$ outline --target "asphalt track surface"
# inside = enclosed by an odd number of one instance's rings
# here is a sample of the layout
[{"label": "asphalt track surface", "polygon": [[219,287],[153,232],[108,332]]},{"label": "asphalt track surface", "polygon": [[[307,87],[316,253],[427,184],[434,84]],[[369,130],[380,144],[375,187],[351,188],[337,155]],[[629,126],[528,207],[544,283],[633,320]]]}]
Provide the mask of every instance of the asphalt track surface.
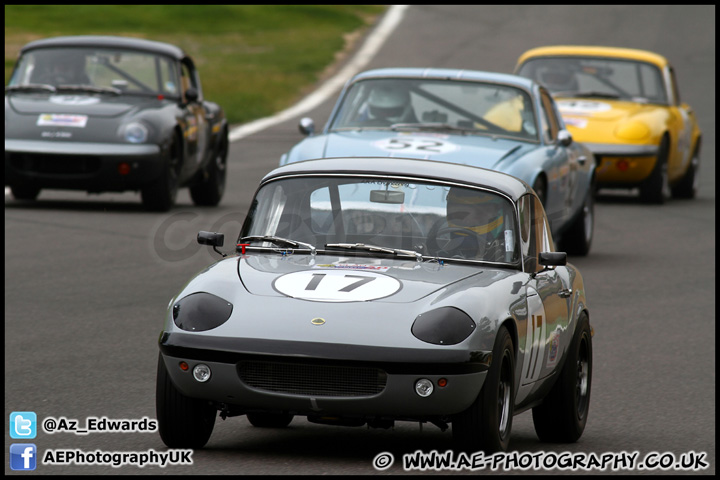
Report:
[{"label": "asphalt track surface", "polygon": [[[675,66],[683,100],[694,106],[703,134],[700,189],[697,199],[656,206],[641,204],[631,195],[602,195],[596,207],[596,229],[592,253],[586,258],[569,258],[584,274],[594,331],[594,369],[589,422],[579,443],[568,445],[543,444],[535,437],[530,412],[515,416],[510,450],[520,452],[640,453],[703,454],[708,468],[699,471],[655,470],[556,471],[551,473],[715,474],[715,6],[411,6],[398,26],[366,68],[398,66],[463,68],[511,72],[518,56],[527,49],[544,44],[588,44],[644,48],[665,54]],[[231,144],[227,194],[218,208],[194,208],[186,190],[181,192],[177,207],[167,215],[142,212],[138,195],[132,193],[89,196],[75,192],[43,191],[35,204],[5,199],[5,474],[24,474],[9,469],[8,420],[12,411],[36,411],[39,421],[47,417],[77,419],[83,425],[88,417],[132,419],[155,418],[154,396],[158,337],[168,301],[192,275],[219,257],[193,242],[198,229],[224,232],[231,246],[260,178],[277,165],[280,155],[301,139],[296,117]],[[296,418],[287,430],[254,429],[243,416],[218,421],[207,448],[193,452],[193,466],[157,467],[70,465],[39,465],[36,474],[328,474],[421,473],[403,471],[400,458],[417,450],[444,452],[451,447],[451,432],[401,421],[393,430],[322,426]],[[157,433],[41,434],[33,441],[41,455],[49,449],[119,452],[167,451]],[[322,127],[335,100],[336,93],[308,114]],[[372,460],[380,452],[392,452],[396,464],[380,473],[373,468]],[[514,469],[511,474],[546,474],[552,472]],[[493,473],[462,470],[458,474]]]}]

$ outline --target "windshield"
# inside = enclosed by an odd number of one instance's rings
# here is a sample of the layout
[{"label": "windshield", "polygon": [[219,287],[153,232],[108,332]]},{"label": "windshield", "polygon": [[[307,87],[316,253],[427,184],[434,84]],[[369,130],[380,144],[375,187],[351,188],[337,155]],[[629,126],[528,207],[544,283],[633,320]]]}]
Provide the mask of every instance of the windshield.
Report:
[{"label": "windshield", "polygon": [[522,76],[533,79],[544,85],[556,96],[611,98],[626,100],[664,104],[668,103],[661,72],[657,66],[647,63],[621,59],[577,57],[550,57],[533,59],[524,63],[517,73]]},{"label": "windshield", "polygon": [[518,265],[519,252],[515,210],[508,199],[492,191],[454,185],[427,182],[415,179],[359,176],[303,176],[272,181],[261,188],[255,198],[238,241],[255,247],[286,249],[295,245],[295,249],[311,251],[311,245],[319,252],[354,255],[385,256],[389,255],[507,263]]},{"label": "windshield", "polygon": [[156,95],[179,96],[178,74],[176,63],[168,57],[139,51],[107,48],[57,48],[32,49],[21,56],[8,86],[19,88],[29,85],[47,85],[55,87],[86,87],[111,89],[120,93],[134,93]]},{"label": "windshield", "polygon": [[352,129],[405,129],[454,130],[466,134],[492,134],[527,140],[537,140],[537,125],[530,97],[527,92],[514,87],[496,84],[430,79],[384,78],[358,81],[349,88],[330,127],[332,131]]}]

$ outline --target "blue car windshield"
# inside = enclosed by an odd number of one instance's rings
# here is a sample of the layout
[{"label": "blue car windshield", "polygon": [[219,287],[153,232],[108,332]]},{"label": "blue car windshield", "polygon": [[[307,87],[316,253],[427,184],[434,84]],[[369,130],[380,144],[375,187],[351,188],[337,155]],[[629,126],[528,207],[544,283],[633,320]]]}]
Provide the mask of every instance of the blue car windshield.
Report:
[{"label": "blue car windshield", "polygon": [[170,58],[147,52],[109,48],[88,48],[54,47],[50,48],[35,49],[25,52],[19,60],[8,86],[12,88],[21,88],[25,86],[41,85],[55,87],[110,89],[119,93],[158,95],[177,97],[180,93],[180,78],[176,62]]},{"label": "blue car windshield", "polygon": [[472,134],[490,134],[525,140],[538,140],[538,129],[530,95],[524,90],[508,85],[478,82],[435,79],[397,78],[380,78],[357,81],[349,87],[330,126],[331,131],[364,129],[427,130],[443,130],[455,133]]},{"label": "blue car windshield", "polygon": [[417,258],[437,258],[518,264],[520,257],[519,238],[514,207],[510,200],[494,191],[415,179],[359,176],[304,176],[277,180],[264,185],[256,196],[241,234],[252,246],[279,247],[287,248],[295,243],[298,250],[312,245],[318,252],[365,255],[408,254]]}]

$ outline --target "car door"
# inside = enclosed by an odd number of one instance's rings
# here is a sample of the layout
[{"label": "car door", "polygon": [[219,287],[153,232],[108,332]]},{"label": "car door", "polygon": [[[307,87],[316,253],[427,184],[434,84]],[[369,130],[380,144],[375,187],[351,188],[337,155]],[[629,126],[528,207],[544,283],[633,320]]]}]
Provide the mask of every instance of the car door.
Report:
[{"label": "car door", "polygon": [[546,145],[546,152],[543,169],[547,176],[547,197],[544,202],[545,210],[553,231],[557,231],[560,225],[564,224],[570,212],[570,204],[571,200],[570,191],[570,173],[570,161],[567,147],[559,143],[558,136],[563,125],[558,116],[552,96],[544,89],[540,87],[541,113],[541,119],[544,141]]},{"label": "car door", "polygon": [[562,354],[560,347],[560,334],[567,329],[569,317],[568,298],[570,291],[568,281],[557,268],[544,269],[538,262],[538,253],[555,251],[549,225],[542,205],[536,197],[528,194],[522,197],[519,203],[521,245],[525,272],[530,275],[526,285],[527,317],[525,325],[519,324],[519,345],[523,354],[519,376],[517,403],[522,402],[531,392],[536,382],[544,378],[553,371]]},{"label": "car door", "polygon": [[202,98],[202,93],[191,59],[185,58],[181,64],[181,79],[183,99],[184,134],[186,145],[186,160],[184,164],[184,170],[189,175],[195,172],[203,160],[207,147],[209,126],[206,117],[207,113]]},{"label": "car door", "polygon": [[692,156],[692,125],[691,116],[692,112],[688,104],[681,103],[674,70],[668,66],[666,78],[668,85],[670,104],[669,129],[676,134],[676,138],[672,139],[671,144],[671,149],[668,166],[668,174],[671,179],[677,178],[683,175]]}]

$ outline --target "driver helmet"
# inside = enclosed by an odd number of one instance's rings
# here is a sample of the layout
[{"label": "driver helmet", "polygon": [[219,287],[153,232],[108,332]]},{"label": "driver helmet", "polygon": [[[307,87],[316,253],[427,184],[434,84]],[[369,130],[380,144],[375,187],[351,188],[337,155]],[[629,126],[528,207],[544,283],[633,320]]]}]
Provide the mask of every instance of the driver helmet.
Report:
[{"label": "driver helmet", "polygon": [[467,188],[452,187],[448,193],[446,206],[448,227],[460,228],[469,230],[479,235],[488,235],[490,239],[497,238],[503,230],[504,224],[503,206],[504,202],[500,196]]},{"label": "driver helmet", "polygon": [[52,77],[55,84],[57,85],[83,83],[86,77],[85,72],[85,56],[81,52],[69,51],[61,51],[47,59],[49,72]]},{"label": "driver helmet", "polygon": [[383,119],[395,118],[399,117],[405,113],[406,109],[410,104],[410,94],[406,89],[393,85],[382,84],[374,87],[369,96],[368,101],[369,111],[373,117]]},{"label": "driver helmet", "polygon": [[578,90],[578,83],[574,73],[571,68],[555,65],[549,65],[538,68],[538,80],[552,92],[570,92]]}]

